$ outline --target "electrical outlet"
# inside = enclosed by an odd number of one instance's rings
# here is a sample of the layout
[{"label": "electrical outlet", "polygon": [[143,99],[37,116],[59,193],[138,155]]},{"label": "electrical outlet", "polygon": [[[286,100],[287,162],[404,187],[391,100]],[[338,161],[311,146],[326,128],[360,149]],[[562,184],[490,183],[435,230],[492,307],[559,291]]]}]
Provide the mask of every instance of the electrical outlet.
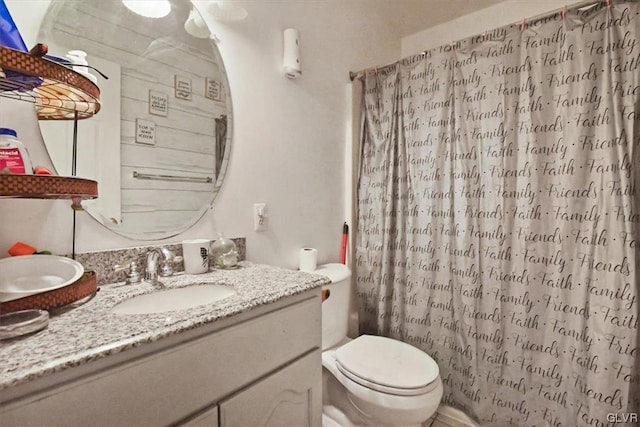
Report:
[{"label": "electrical outlet", "polygon": [[266,230],[267,224],[267,219],[265,211],[266,211],[266,203],[255,203],[253,206],[254,230],[258,232]]}]

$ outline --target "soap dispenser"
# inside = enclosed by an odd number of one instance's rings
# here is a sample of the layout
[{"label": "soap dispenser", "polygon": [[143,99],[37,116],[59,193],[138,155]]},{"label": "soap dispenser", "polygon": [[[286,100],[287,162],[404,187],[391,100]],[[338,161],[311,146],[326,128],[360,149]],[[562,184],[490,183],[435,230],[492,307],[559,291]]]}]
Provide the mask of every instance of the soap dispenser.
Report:
[{"label": "soap dispenser", "polygon": [[230,239],[228,239],[219,234],[217,239],[211,244],[210,251],[213,263],[216,268],[225,269],[238,268],[238,252],[235,243]]}]

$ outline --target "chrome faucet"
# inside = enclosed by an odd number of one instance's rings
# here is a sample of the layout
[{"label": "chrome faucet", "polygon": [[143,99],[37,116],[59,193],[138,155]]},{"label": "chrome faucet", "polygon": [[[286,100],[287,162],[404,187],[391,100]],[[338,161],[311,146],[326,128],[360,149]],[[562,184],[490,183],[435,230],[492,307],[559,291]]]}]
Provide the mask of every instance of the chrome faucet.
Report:
[{"label": "chrome faucet", "polygon": [[144,281],[160,287],[165,286],[158,280],[158,276],[166,277],[168,276],[172,276],[174,271],[173,266],[173,262],[176,258],[171,251],[164,247],[159,248],[152,248],[147,252],[145,273],[144,277]]}]

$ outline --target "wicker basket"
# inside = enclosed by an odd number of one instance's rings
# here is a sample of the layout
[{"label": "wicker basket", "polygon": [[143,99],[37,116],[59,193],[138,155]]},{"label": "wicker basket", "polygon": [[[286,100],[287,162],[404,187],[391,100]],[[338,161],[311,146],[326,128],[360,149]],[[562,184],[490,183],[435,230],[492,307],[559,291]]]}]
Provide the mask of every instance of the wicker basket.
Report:
[{"label": "wicker basket", "polygon": [[92,199],[98,196],[97,181],[80,178],[45,175],[10,175],[0,174],[0,197],[53,199],[79,197],[82,199]]},{"label": "wicker basket", "polygon": [[13,300],[0,303],[0,314],[29,309],[41,309],[48,310],[67,305],[89,296],[97,291],[97,280],[96,273],[92,271],[88,271],[79,279],[73,283],[64,287]]},{"label": "wicker basket", "polygon": [[[60,120],[83,119],[95,115],[100,109],[100,90],[94,83],[79,73],[68,67],[46,59],[34,56],[28,53],[0,46],[0,96],[35,103],[39,120]],[[11,72],[19,74],[14,76]]]}]

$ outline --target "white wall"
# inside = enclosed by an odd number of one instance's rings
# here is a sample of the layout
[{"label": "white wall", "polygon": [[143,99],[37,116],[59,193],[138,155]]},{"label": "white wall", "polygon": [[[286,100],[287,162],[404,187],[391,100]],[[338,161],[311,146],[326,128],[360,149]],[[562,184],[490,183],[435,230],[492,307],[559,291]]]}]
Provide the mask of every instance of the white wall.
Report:
[{"label": "white wall", "polygon": [[447,44],[472,36],[482,34],[496,28],[522,21],[522,19],[532,18],[552,11],[559,10],[565,5],[569,6],[585,1],[567,0],[507,0],[503,2],[419,32],[403,38],[401,44],[401,56],[404,57]]},{"label": "white wall", "polygon": [[[219,47],[228,72],[234,107],[234,139],[229,170],[221,192],[213,204],[213,208],[193,229],[165,242],[177,242],[186,238],[215,236],[219,230],[229,237],[247,237],[247,258],[252,261],[296,268],[299,247],[310,246],[319,248],[319,262],[338,261],[341,234],[345,213],[344,181],[345,138],[350,109],[345,93],[349,71],[397,59],[400,52],[400,39],[367,4],[366,0],[320,0],[316,1],[270,0],[247,2],[248,18],[238,23],[227,24],[209,22],[220,40]],[[6,251],[14,241],[21,241],[59,253],[70,253],[71,247],[72,214],[69,201],[13,200],[0,200],[0,257],[6,256]],[[28,104],[4,101],[0,97],[0,126],[16,128],[22,141],[27,145],[35,164],[49,165],[35,120]],[[113,234],[85,214],[79,214],[76,252],[136,246],[141,243]],[[32,46],[48,0],[5,0],[28,45]],[[287,80],[281,72],[282,30],[289,27],[300,29],[303,75],[299,80]],[[267,202],[268,230],[262,233],[253,232],[252,206],[254,202]]]}]

